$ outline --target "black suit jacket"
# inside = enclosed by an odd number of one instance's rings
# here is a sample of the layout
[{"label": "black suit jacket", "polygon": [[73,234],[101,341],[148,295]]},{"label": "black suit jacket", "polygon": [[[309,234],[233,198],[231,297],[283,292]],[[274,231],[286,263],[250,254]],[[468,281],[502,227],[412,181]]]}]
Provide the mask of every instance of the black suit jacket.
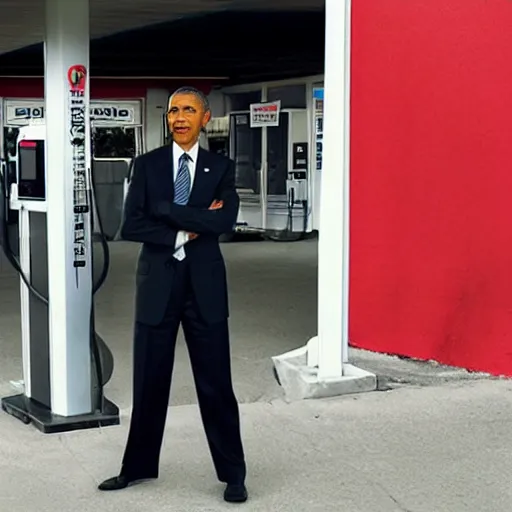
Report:
[{"label": "black suit jacket", "polygon": [[[233,161],[223,156],[199,149],[194,181],[187,207],[174,204],[174,181],[172,144],[154,150],[136,158],[132,177],[125,202],[121,233],[121,237],[125,240],[142,243],[136,274],[136,304],[135,313],[136,321],[149,325],[157,325],[163,320],[173,284],[175,242],[178,230],[197,233],[199,237],[185,244],[186,257],[190,266],[193,291],[203,319],[210,324],[225,320],[229,314],[225,263],[219,245],[219,236],[232,230],[236,222],[239,206],[239,199],[235,186],[235,166]],[[224,201],[224,208],[217,210],[208,209],[214,199]]]}]

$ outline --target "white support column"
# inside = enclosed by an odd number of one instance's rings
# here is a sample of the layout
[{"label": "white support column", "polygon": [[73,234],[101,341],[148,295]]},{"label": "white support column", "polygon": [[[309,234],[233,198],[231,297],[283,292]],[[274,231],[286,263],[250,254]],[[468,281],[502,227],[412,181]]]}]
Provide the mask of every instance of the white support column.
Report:
[{"label": "white support column", "polygon": [[349,215],[350,171],[349,139],[350,127],[350,0],[326,0],[325,70],[324,93],[324,128],[318,260],[318,379],[336,378],[343,375],[343,365],[348,347]]},{"label": "white support column", "polygon": [[288,400],[329,397],[347,394],[374,391],[378,385],[375,374],[348,364],[349,262],[349,204],[350,182],[350,42],[351,0],[326,0],[326,20],[323,145],[323,156],[320,203],[318,262],[318,336],[313,337],[305,346],[273,358],[276,374]]},{"label": "white support column", "polygon": [[[89,226],[89,214],[74,214],[74,207],[78,204],[83,204],[83,198],[74,194],[76,182],[75,172],[86,167],[86,156],[90,151],[90,140],[82,126],[89,126],[89,0],[46,0],[45,87],[45,103],[47,134],[46,157],[48,212],[48,252],[49,268],[51,404],[53,413],[64,416],[71,416],[91,412],[91,380],[90,325],[92,275],[91,268]],[[84,66],[86,73],[84,97],[78,99],[72,112],[68,72],[72,66]],[[83,136],[85,145],[74,149],[72,142],[72,132],[76,142]],[[85,240],[76,240],[83,234],[79,231],[81,222],[85,222]],[[80,68],[75,68],[74,78],[79,80],[81,75]],[[72,131],[72,114],[78,126]],[[86,251],[80,256],[81,248]]]}]

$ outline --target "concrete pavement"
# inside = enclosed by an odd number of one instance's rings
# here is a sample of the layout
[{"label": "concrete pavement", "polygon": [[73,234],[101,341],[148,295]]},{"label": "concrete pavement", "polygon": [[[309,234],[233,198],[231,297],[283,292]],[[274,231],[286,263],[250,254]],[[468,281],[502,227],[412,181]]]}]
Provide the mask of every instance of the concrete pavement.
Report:
[{"label": "concrete pavement", "polygon": [[[512,385],[505,381],[477,381],[447,384],[442,387],[411,388],[335,399],[285,404],[278,400],[242,405],[242,420],[249,470],[248,482],[251,499],[239,509],[256,512],[509,512],[512,501],[512,445],[509,440],[512,421]],[[44,436],[5,415],[0,415],[0,510],[8,512],[120,512],[212,512],[234,510],[234,506],[222,502],[222,486],[216,482],[196,407],[191,405],[171,407],[162,458],[160,480],[107,494],[95,490],[98,481],[117,472],[127,431],[127,410],[123,414],[122,426],[55,436]]]},{"label": "concrete pavement", "polygon": [[[242,419],[249,469],[250,501],[240,509],[257,512],[345,512],[509,512],[512,499],[509,478],[512,468],[512,444],[508,439],[512,423],[511,382],[430,363],[421,363],[360,351],[351,351],[351,361],[378,374],[381,392],[325,400],[285,404],[280,389],[273,378],[270,357],[303,345],[316,331],[316,242],[296,243],[237,243],[224,245],[230,282],[233,371],[236,390],[242,404]],[[47,437],[4,414],[0,414],[0,512],[134,511],[212,512],[234,509],[221,501],[222,487],[216,481],[199,418],[186,349],[182,339],[178,346],[171,402],[159,481],[104,495],[96,491],[98,481],[117,473],[127,432],[131,400],[131,335],[134,265],[138,247],[121,243],[111,245],[113,265],[108,281],[97,297],[97,329],[112,348],[117,365],[106,394],[122,408],[122,426]],[[21,377],[18,280],[4,263],[0,272],[0,395],[11,394],[10,381]]]}]

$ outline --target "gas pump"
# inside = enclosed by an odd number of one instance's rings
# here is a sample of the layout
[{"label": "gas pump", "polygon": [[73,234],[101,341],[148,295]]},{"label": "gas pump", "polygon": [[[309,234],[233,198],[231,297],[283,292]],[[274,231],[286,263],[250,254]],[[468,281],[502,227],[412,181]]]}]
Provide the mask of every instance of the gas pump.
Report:
[{"label": "gas pump", "polygon": [[[20,394],[3,398],[1,402],[2,409],[27,424],[32,422],[41,432],[50,433],[119,424],[119,411],[117,406],[103,396],[103,387],[110,380],[113,370],[113,356],[105,343],[95,331],[93,300],[91,310],[82,313],[90,318],[89,352],[91,361],[81,361],[82,365],[91,364],[90,390],[92,407],[88,413],[68,417],[54,414],[52,410],[52,386],[59,385],[52,364],[56,355],[52,349],[51,335],[52,329],[49,314],[50,297],[48,297],[47,212],[46,168],[45,153],[46,127],[42,125],[21,127],[17,140],[17,149],[14,163],[3,162],[0,183],[0,210],[1,232],[0,241],[7,258],[20,276],[23,370],[24,391]],[[95,279],[93,270],[93,296],[103,284],[108,274],[109,260],[108,245],[104,237],[99,236],[104,255],[101,271]],[[97,227],[102,235],[101,222],[98,215],[84,215],[84,222],[91,222],[91,229],[83,228],[84,236],[92,234]],[[13,237],[8,221],[10,211],[18,212],[18,237]],[[91,174],[88,201],[89,213],[95,208],[94,181]],[[8,165],[15,165],[15,177],[9,175]],[[93,217],[99,221],[97,226],[93,226]],[[92,240],[86,240],[86,244],[92,247]]]}]

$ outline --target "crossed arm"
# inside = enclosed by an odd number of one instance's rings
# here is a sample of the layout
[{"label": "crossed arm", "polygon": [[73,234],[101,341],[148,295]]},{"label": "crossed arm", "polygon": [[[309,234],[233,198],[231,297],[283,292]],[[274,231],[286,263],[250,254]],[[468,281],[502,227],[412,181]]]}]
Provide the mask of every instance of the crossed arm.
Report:
[{"label": "crossed arm", "polygon": [[175,247],[177,238],[178,230],[170,227],[164,222],[160,220],[152,218],[148,213],[147,194],[147,184],[143,165],[137,157],[134,163],[133,173],[128,192],[124,202],[123,217],[121,228],[121,237],[125,240],[130,241],[170,247]]},{"label": "crossed arm", "polygon": [[235,185],[235,165],[231,161],[218,187],[216,195],[216,202],[208,209],[203,209],[187,206],[177,205],[169,201],[162,202],[156,206],[154,214],[156,220],[165,222],[170,228],[180,230],[199,235],[219,236],[232,230],[236,222],[239,206],[239,199]]},{"label": "crossed arm", "polygon": [[239,206],[239,199],[235,186],[235,172],[234,163],[230,162],[227,170],[218,188],[217,197],[218,202],[209,209],[202,209],[174,204],[170,200],[159,203],[152,210],[147,203],[147,185],[143,166],[137,159],[134,164],[134,171],[125,202],[121,232],[121,236],[124,240],[165,246],[177,248],[185,244],[189,238],[184,232],[192,233],[196,235],[211,235],[218,236],[224,233],[231,231],[236,222]]}]

